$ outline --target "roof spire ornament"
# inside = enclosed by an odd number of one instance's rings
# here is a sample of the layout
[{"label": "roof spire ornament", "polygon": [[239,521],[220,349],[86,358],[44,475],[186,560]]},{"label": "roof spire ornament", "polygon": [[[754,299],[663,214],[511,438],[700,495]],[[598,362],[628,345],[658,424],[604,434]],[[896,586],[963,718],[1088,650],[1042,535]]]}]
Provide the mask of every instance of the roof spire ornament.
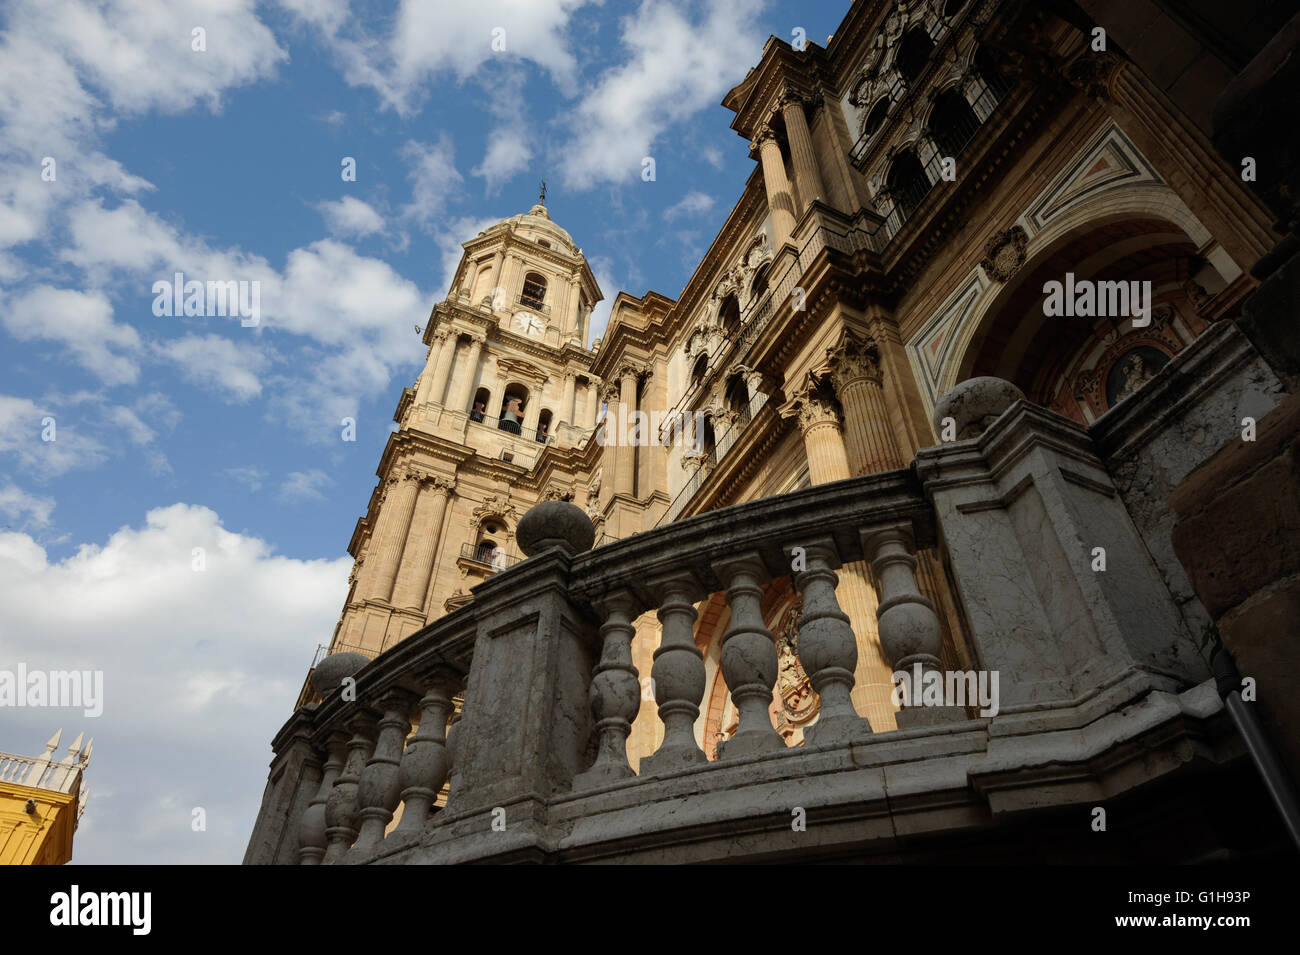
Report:
[{"label": "roof spire ornament", "polygon": [[539,205],[545,205],[546,193],[546,180],[541,180],[540,184],[539,201]]}]

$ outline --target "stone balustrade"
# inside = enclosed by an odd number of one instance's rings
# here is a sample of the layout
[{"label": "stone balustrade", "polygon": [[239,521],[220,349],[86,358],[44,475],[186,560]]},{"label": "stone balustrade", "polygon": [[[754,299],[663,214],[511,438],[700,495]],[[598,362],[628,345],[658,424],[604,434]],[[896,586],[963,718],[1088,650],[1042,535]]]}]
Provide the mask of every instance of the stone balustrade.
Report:
[{"label": "stone balustrade", "polygon": [[[1096,799],[1107,787],[1132,788],[1182,768],[1192,739],[1199,759],[1231,763],[1242,755],[1194,646],[1085,429],[1024,401],[1015,391],[980,378],[940,405],[958,422],[961,439],[921,451],[913,467],[837,481],[684,519],[592,549],[595,531],[583,510],[559,500],[538,504],[519,523],[515,537],[528,558],[474,587],[472,601],[373,659],[341,652],[323,658],[310,677],[322,701],[300,708],[277,736],[270,780],[246,861],[285,863],[657,860],[806,857],[811,847],[901,840],[905,833],[981,827],[993,820]],[[955,675],[943,671],[940,621],[916,582],[917,552],[938,547],[952,576],[973,665],[1002,678],[1000,708],[906,697],[895,730],[877,733],[852,705],[858,643],[837,595],[838,568],[859,561],[872,567],[881,647],[889,665],[943,687]],[[765,587],[785,577],[803,598],[796,642],[799,661],[819,699],[819,716],[796,748],[777,733],[770,714],[778,673],[778,646],[760,608]],[[699,738],[708,669],[695,635],[698,606],[715,594],[730,610],[717,664],[739,714],[737,729],[709,760]],[[662,631],[649,674],[638,672],[632,651],[637,619],[656,616]],[[662,742],[633,769],[627,743],[638,719],[659,722],[647,736]],[[815,840],[789,821],[812,807],[824,815]],[[1094,546],[1105,547],[1113,574],[1090,568]],[[640,706],[647,681],[657,706]]]}]

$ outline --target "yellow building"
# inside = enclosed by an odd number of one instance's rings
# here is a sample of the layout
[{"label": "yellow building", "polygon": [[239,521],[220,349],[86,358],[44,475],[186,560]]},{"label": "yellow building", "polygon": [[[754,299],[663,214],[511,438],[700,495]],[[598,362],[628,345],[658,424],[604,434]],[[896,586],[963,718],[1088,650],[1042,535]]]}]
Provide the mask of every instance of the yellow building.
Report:
[{"label": "yellow building", "polygon": [[85,806],[88,790],[83,784],[83,774],[89,763],[93,745],[93,738],[82,747],[82,735],[78,735],[62,760],[55,757],[62,733],[61,728],[46,744],[45,754],[38,757],[26,757],[0,752],[0,865],[60,865],[71,860],[74,835]]}]

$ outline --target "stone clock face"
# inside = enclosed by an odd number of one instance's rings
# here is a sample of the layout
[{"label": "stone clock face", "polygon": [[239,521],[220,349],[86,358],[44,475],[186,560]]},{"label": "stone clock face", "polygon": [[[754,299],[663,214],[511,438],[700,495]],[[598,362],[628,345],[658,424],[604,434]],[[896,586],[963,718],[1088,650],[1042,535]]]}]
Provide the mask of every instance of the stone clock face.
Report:
[{"label": "stone clock face", "polygon": [[514,328],[521,333],[534,337],[541,337],[546,327],[537,316],[526,312],[521,312],[514,315]]}]

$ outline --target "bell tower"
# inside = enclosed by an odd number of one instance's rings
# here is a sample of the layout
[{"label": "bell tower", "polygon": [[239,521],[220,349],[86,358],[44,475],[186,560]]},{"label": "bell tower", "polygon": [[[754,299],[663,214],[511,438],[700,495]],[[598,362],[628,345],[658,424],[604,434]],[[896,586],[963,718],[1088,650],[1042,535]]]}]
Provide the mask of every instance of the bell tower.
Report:
[{"label": "bell tower", "polygon": [[434,306],[425,330],[426,364],[413,386],[404,390],[393,419],[400,425],[389,440],[377,470],[380,479],[365,515],[359,519],[348,550],[356,560],[347,602],[330,648],[375,655],[468,599],[471,586],[520,557],[514,543],[514,524],[532,505],[548,496],[585,497],[593,433],[600,404],[600,381],[590,372],[594,356],[587,348],[591,311],[603,296],[584,257],[568,232],[551,220],[543,187],[539,202],[528,211],[495,224],[468,241],[446,299]]}]

